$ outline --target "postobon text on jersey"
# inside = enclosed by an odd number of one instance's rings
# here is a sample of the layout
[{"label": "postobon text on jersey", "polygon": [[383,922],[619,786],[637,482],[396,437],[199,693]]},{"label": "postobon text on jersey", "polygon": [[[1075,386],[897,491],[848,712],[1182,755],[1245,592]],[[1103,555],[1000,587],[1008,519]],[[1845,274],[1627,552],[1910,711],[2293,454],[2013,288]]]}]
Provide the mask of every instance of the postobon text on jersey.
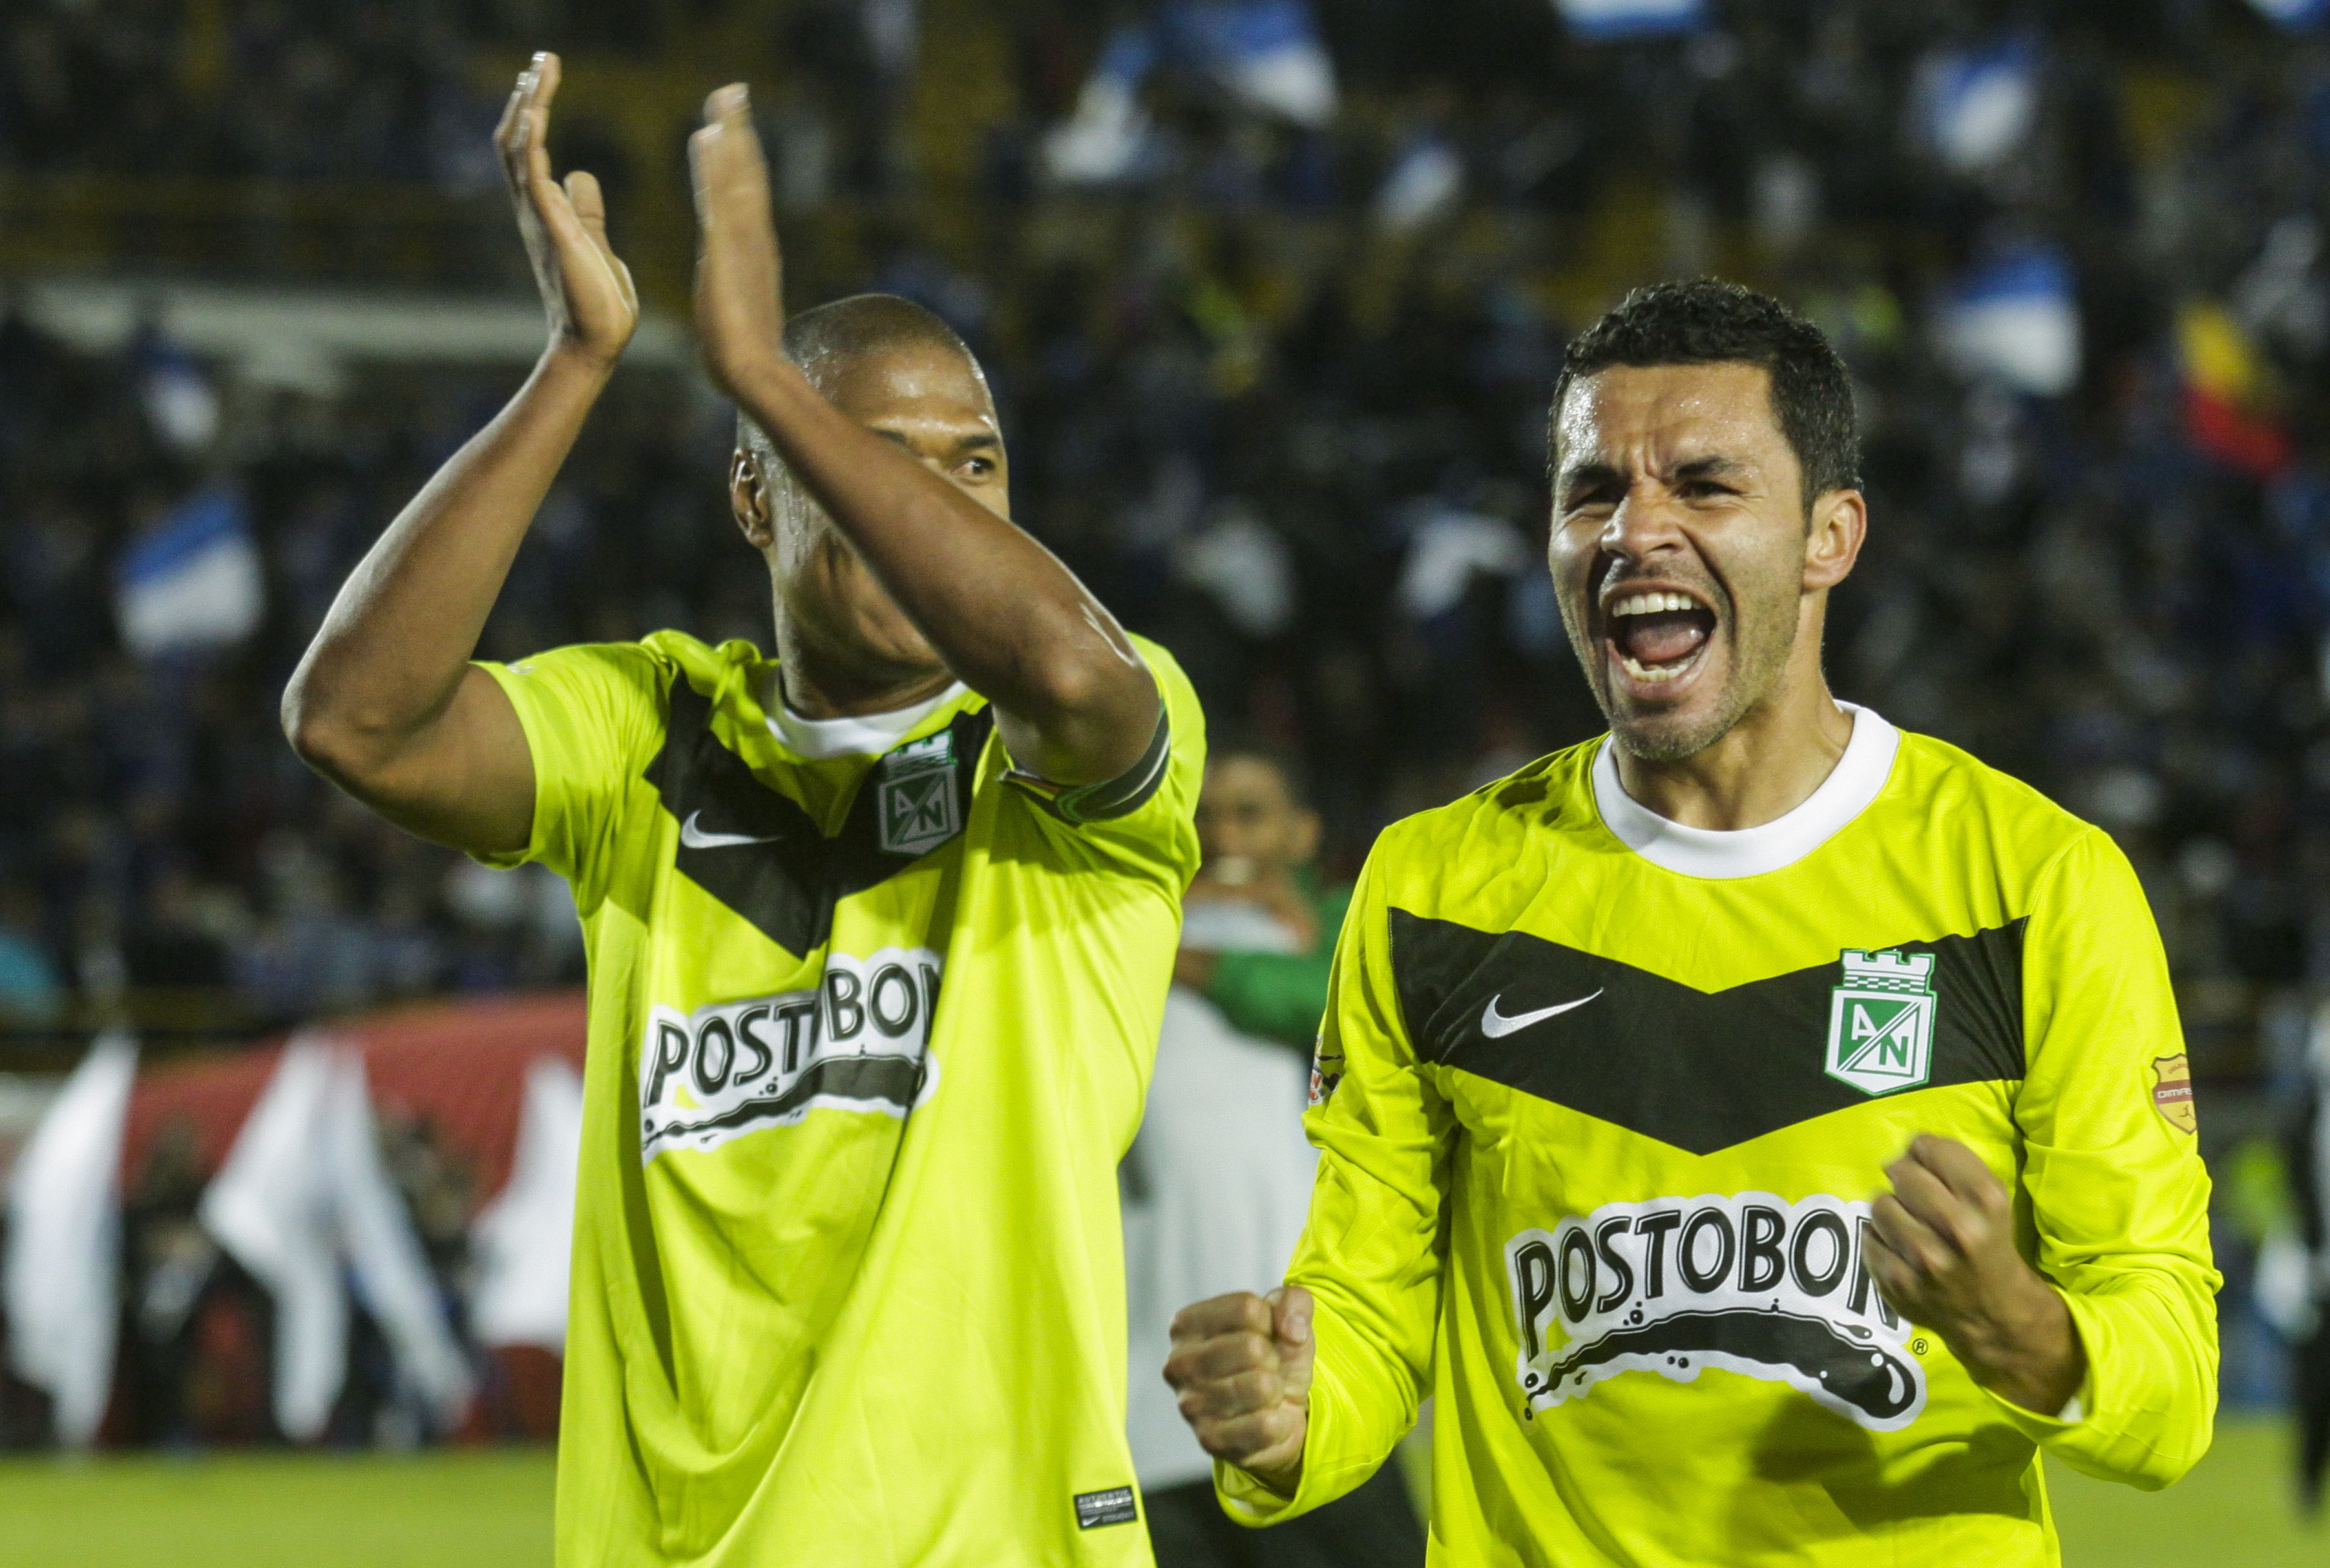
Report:
[{"label": "postobon text on jersey", "polygon": [[934,1092],[938,1070],[927,1049],[944,960],[929,948],[886,948],[865,958],[829,954],[817,987],[704,1006],[688,1015],[661,1005],[653,1006],[639,1060],[642,1163],[670,1148],[708,1149],[751,1130],[795,1123],[819,1107],[903,1115]]},{"label": "postobon text on jersey", "polygon": [[1587,1396],[1598,1384],[1629,1372],[1648,1372],[1687,1384],[1710,1366],[1788,1385],[1867,1429],[1888,1431],[1907,1426],[1923,1411],[1927,1392],[1924,1369],[1904,1346],[1905,1327],[1877,1293],[1862,1259],[1870,1205],[1820,1195],[1793,1203],[1763,1192],[1614,1204],[1563,1220],[1551,1233],[1531,1228],[1510,1238],[1504,1252],[1519,1341],[1516,1377],[1532,1412]]}]

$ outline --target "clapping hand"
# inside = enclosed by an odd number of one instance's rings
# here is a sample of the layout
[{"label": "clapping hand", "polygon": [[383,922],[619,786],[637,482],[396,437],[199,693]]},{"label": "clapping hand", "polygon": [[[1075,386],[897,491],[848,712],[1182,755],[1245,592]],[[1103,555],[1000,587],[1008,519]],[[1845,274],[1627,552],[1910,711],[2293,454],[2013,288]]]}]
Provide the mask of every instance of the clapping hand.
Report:
[{"label": "clapping hand", "polygon": [[563,184],[553,178],[546,147],[550,109],[562,71],[556,54],[537,53],[519,78],[495,134],[495,143],[548,320],[553,351],[577,355],[601,370],[611,365],[628,342],[639,320],[639,302],[630,272],[609,245],[602,193],[594,176],[582,170],[571,171]]},{"label": "clapping hand", "polygon": [[740,83],[716,90],[706,101],[704,126],[690,137],[689,155],[700,232],[694,313],[704,363],[714,382],[731,396],[782,355],[781,263],[773,225],[766,165],[752,119],[747,90]]}]

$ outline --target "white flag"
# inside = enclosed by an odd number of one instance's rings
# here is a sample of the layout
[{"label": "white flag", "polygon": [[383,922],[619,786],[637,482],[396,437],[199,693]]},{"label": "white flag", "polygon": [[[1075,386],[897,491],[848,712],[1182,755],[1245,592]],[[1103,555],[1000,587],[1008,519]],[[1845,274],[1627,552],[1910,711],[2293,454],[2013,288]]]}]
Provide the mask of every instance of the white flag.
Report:
[{"label": "white flag", "polygon": [[7,1318],[9,1362],[19,1377],[52,1394],[56,1438],[70,1447],[86,1447],[95,1439],[110,1394],[118,1324],[119,1164],[138,1049],[126,1034],[103,1037],[90,1049],[19,1156],[9,1183],[6,1251],[0,1262]]},{"label": "white flag", "polygon": [[563,1352],[567,1318],[569,1270],[582,1135],[583,1091],[580,1075],[563,1059],[545,1056],[528,1068],[510,1176],[506,1185],[475,1218],[470,1231],[477,1280],[471,1298],[470,1327],[473,1337],[483,1346],[532,1345],[554,1352]]},{"label": "white flag", "polygon": [[346,1379],[349,1318],[345,1273],[351,1270],[404,1375],[425,1397],[441,1423],[455,1418],[469,1394],[469,1372],[450,1333],[409,1216],[381,1160],[362,1060],[354,1049],[308,1036],[293,1040],[201,1204],[201,1221],[222,1245],[271,1293],[277,1321],[274,1408],[278,1425],[296,1441],[321,1436]]}]

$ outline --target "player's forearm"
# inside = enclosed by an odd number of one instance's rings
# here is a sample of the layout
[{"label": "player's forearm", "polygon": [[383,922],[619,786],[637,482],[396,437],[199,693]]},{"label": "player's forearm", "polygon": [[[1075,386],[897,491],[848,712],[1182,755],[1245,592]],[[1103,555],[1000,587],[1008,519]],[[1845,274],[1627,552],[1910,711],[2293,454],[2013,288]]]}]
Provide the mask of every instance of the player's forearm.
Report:
[{"label": "player's forearm", "polygon": [[555,350],[544,357],[522,389],[490,423],[454,455],[393,522],[345,583],[284,694],[284,728],[302,755],[329,774],[353,784],[383,767],[447,708],[462,680],[480,634],[528,526],[607,379],[608,366]]},{"label": "player's forearm", "polygon": [[791,364],[778,359],[737,380],[738,399],[896,602],[957,676],[995,704],[1017,760],[1058,783],[1076,784],[1114,777],[1138,760],[1154,732],[1159,702],[1152,680],[1120,627],[1065,566],[1032,537],[841,413]]},{"label": "player's forearm", "polygon": [[2066,1408],[2080,1387],[2086,1374],[2086,1356],[2072,1318],[2061,1297],[2033,1271],[2024,1286],[1991,1310],[1955,1324],[1945,1337],[1976,1383],[2023,1410],[2051,1417]]}]

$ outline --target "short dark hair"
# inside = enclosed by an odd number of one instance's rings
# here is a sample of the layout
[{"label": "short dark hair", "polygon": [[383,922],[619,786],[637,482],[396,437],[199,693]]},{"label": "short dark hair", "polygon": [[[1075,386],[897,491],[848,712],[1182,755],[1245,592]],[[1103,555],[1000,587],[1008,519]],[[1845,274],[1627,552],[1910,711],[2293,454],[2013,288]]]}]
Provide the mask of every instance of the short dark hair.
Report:
[{"label": "short dark hair", "polygon": [[898,347],[927,346],[955,354],[976,366],[977,360],[961,336],[942,317],[918,302],[895,295],[867,293],[841,298],[791,316],[785,323],[782,337],[785,354],[815,381],[827,362]]},{"label": "short dark hair", "polygon": [[[840,364],[876,353],[903,347],[928,347],[960,355],[979,374],[984,376],[975,354],[957,331],[936,313],[913,300],[893,294],[864,293],[832,300],[789,316],[782,330],[782,345],[786,356],[821,389]],[[739,411],[739,444],[773,459],[775,451],[766,437]]]},{"label": "short dark hair", "polygon": [[1850,375],[1821,328],[1768,295],[1723,279],[1703,278],[1639,288],[1569,344],[1553,392],[1548,431],[1549,472],[1558,469],[1558,435],[1564,400],[1575,382],[1610,367],[1746,363],[1767,371],[1776,420],[1801,465],[1805,505],[1823,493],[1860,486],[1858,430]]}]

